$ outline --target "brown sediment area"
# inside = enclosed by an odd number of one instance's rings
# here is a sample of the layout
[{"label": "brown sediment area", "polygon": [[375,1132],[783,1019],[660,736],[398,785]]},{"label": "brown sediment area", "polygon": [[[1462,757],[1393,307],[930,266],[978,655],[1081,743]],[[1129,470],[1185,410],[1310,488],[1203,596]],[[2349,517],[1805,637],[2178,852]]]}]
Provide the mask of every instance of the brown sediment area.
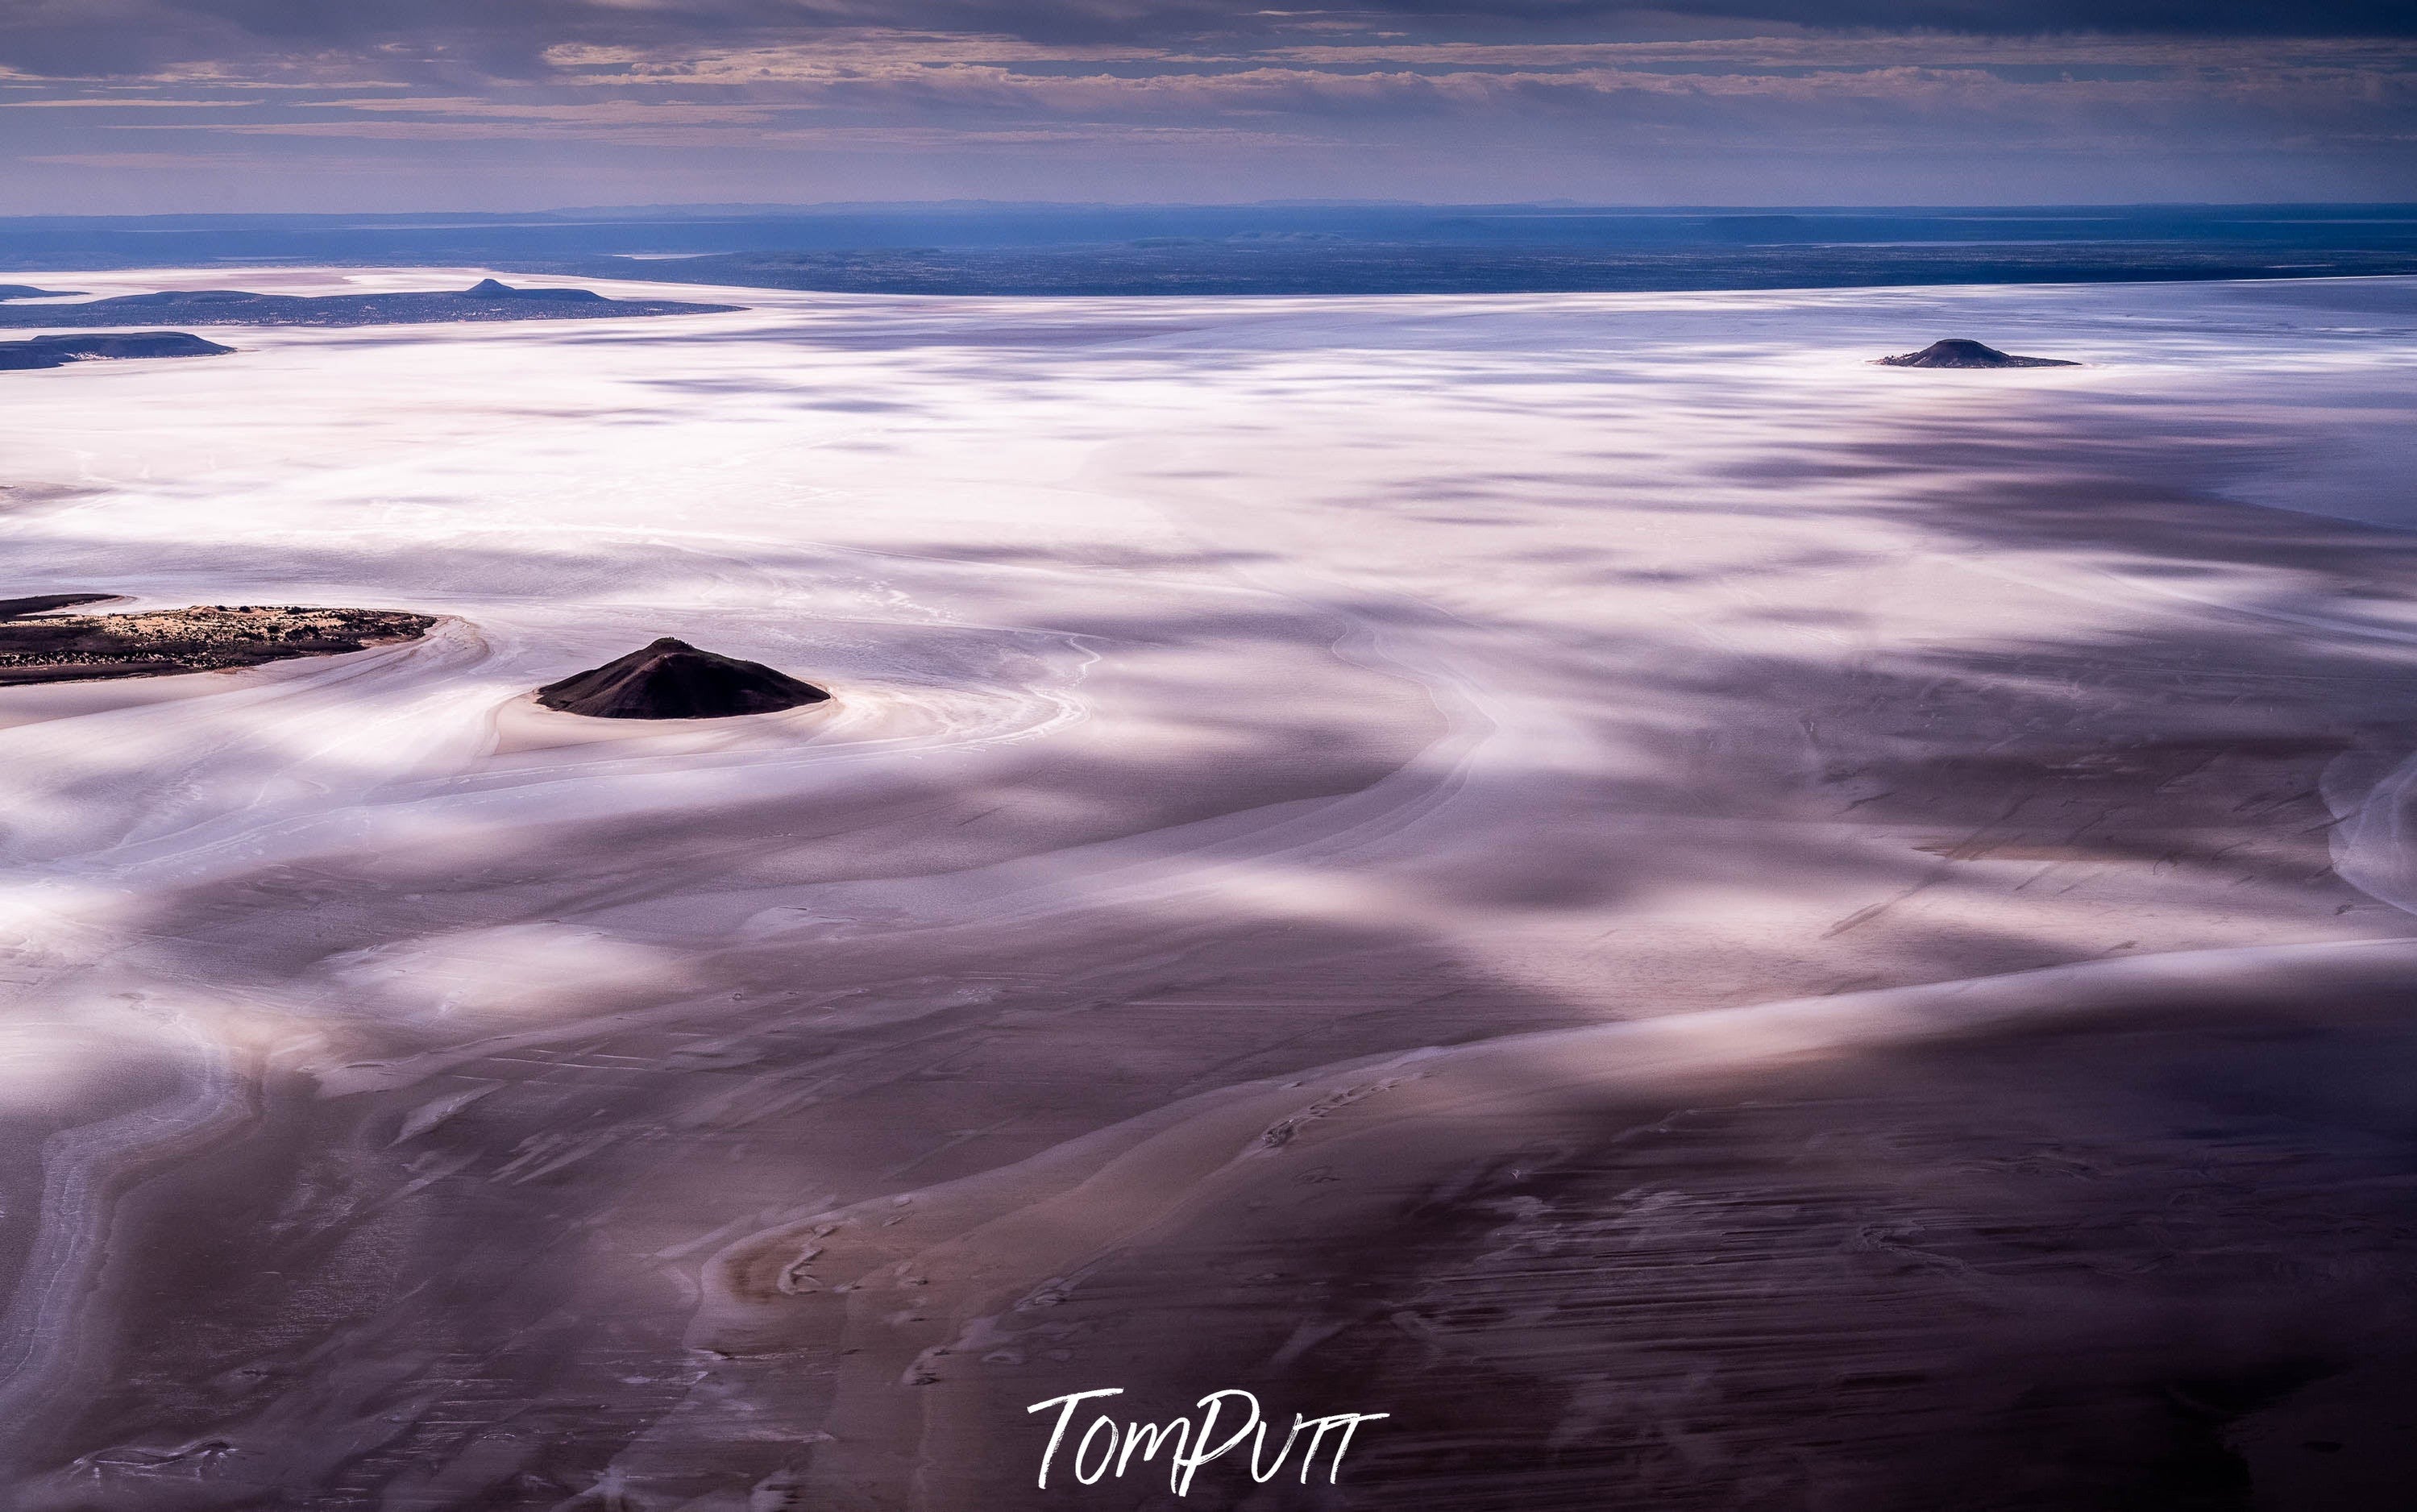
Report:
[{"label": "brown sediment area", "polygon": [[0,686],[160,676],[245,667],[297,658],[336,655],[421,636],[436,622],[433,617],[399,611],[270,605],[215,605],[101,615],[67,616],[44,611],[106,599],[108,595],[51,595],[0,602]]}]

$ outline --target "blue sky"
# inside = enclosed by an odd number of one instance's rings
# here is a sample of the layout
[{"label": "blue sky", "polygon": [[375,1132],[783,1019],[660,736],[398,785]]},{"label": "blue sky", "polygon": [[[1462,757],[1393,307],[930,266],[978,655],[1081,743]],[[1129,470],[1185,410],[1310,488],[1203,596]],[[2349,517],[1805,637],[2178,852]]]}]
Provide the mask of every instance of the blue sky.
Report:
[{"label": "blue sky", "polygon": [[1408,0],[1348,9],[1277,8],[1199,0],[9,0],[0,10],[0,213],[529,208],[591,204],[986,199],[1218,202],[1298,197],[1477,201],[1560,198],[1616,204],[1970,204],[2417,199],[2417,5],[2340,0],[2302,4],[1963,0],[1714,0],[1648,9],[1575,0],[1533,0],[1474,10]]}]

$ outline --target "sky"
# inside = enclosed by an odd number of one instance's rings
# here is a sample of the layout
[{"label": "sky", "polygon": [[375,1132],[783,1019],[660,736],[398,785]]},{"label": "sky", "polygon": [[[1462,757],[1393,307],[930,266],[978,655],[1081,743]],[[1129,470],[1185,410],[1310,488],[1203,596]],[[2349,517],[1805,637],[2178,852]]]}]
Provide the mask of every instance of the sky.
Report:
[{"label": "sky", "polygon": [[0,0],[0,214],[526,209],[656,204],[993,200],[1224,203],[1299,198],[1479,203],[1559,199],[1607,205],[1941,205],[2417,200],[2417,0],[1678,0],[1656,9],[1587,0],[1385,0],[1346,8],[1279,8],[1230,0]]}]

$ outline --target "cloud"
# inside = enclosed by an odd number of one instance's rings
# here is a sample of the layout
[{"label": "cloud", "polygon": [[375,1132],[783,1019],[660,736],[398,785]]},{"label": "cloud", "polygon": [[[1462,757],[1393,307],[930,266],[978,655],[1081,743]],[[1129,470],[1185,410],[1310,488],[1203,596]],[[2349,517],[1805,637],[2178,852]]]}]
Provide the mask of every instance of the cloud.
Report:
[{"label": "cloud", "polygon": [[1398,0],[1291,10],[1238,0],[14,0],[0,11],[0,64],[38,72],[139,74],[170,62],[386,56],[433,69],[469,69],[513,76],[535,76],[568,50],[619,50],[638,64],[653,53],[776,49],[875,32],[944,52],[967,41],[1158,50],[1205,46],[1241,53],[1332,37],[1436,45],[1725,34],[1941,31],[1977,37],[2033,37],[2059,33],[2190,37],[2417,36],[2417,8],[2401,0],[1664,0],[1649,6],[1604,0]]},{"label": "cloud", "polygon": [[1205,143],[1232,129],[1345,146],[1375,134],[1459,132],[1469,145],[1554,134],[1682,130],[1709,139],[1784,132],[1791,138],[1837,134],[1885,150],[1889,131],[1996,135],[2035,151],[2077,143],[2136,142],[2184,123],[2226,116],[2232,130],[2302,131],[2327,124],[2349,135],[2387,138],[2417,101],[2417,74],[2359,93],[2364,75],[2337,65],[2281,65],[2260,69],[2116,69],[2102,77],[2068,67],[2048,77],[2001,67],[1908,62],[1696,71],[1593,64],[1543,68],[1232,67],[1187,71],[1029,70],[1014,66],[859,60],[842,68],[783,71],[779,88],[665,99],[656,80],[639,88],[529,94],[354,96],[293,102],[258,117],[108,121],[102,130],[383,142],[546,141],[662,146],[821,141],[839,130],[935,142],[1046,141],[1124,131],[1138,145],[1144,132],[1182,133]]},{"label": "cloud", "polygon": [[[1326,152],[1352,192],[1415,193],[1425,174],[1486,184],[1497,163],[1569,174],[1576,194],[1609,164],[1667,175],[1702,195],[1701,163],[1826,152],[1911,163],[1959,153],[1981,181],[2048,156],[2128,155],[2127,180],[2156,184],[2156,160],[2236,154],[2242,198],[2417,180],[2401,145],[2417,125],[2417,7],[2367,0],[1673,0],[1650,8],[1589,0],[1380,0],[1345,8],[1182,0],[0,0],[0,102],[11,128],[0,164],[131,163],[132,157],[226,165],[231,143],[273,162],[395,166],[461,160],[481,143],[524,143],[569,174],[606,171],[609,154],[640,147],[730,178],[750,163],[776,196],[845,152],[929,153],[945,179],[951,155],[1127,151],[1135,161],[1189,161],[1188,179],[1152,173],[1167,193],[1252,194],[1272,155]],[[1359,183],[1352,166],[1382,161],[1396,181]],[[229,196],[266,192],[226,168]]]},{"label": "cloud", "polygon": [[140,108],[210,109],[246,108],[265,103],[260,99],[184,99],[155,98],[114,98],[97,97],[0,99],[0,109],[42,109],[84,108],[113,110]]}]

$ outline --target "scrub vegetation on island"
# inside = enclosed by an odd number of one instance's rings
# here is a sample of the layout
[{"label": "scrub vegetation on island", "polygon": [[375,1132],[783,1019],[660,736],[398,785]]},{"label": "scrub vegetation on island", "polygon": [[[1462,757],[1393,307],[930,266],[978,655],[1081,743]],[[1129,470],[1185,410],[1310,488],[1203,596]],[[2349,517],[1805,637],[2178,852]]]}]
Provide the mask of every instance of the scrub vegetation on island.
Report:
[{"label": "scrub vegetation on island", "polygon": [[0,685],[162,676],[248,667],[279,661],[349,653],[376,645],[418,639],[437,622],[431,616],[390,610],[256,605],[216,605],[92,615],[60,615],[53,611],[111,597],[68,594],[0,601]]}]

